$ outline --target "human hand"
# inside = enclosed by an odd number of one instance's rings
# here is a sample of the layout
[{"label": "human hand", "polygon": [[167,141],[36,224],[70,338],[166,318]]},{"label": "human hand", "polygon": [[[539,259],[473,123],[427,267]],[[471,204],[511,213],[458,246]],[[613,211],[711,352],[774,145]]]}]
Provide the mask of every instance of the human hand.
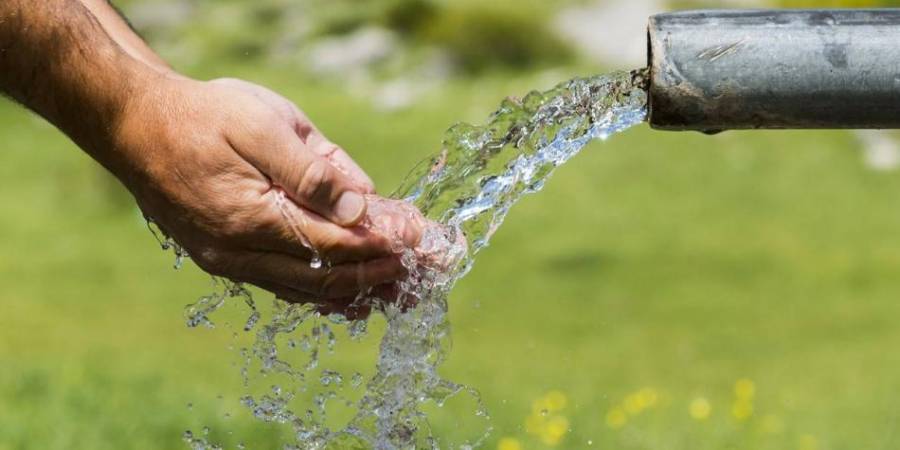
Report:
[{"label": "human hand", "polygon": [[408,273],[406,278],[401,282],[385,284],[369,289],[352,299],[348,298],[320,306],[319,311],[324,314],[339,312],[350,318],[365,318],[373,308],[382,308],[390,304],[405,310],[414,306],[433,289],[452,283],[466,257],[468,247],[466,239],[460,228],[441,224],[425,218],[415,206],[402,200],[384,198],[370,194],[367,198],[367,216],[360,225],[375,234],[387,238],[391,244],[393,252],[399,256]]},{"label": "human hand", "polygon": [[[186,249],[196,263],[206,272],[262,287],[292,301],[343,304],[363,290],[402,278],[407,273],[394,252],[389,238],[359,225],[366,215],[366,195],[374,193],[372,182],[344,151],[324,137],[295,105],[269,90],[243,81],[230,79],[201,82],[173,76],[159,76],[137,91],[124,110],[113,140],[115,149],[103,161],[130,189],[144,213]],[[418,238],[415,225],[403,233],[412,246]],[[311,262],[318,256],[326,263],[317,270]]]},{"label": "human hand", "polygon": [[[118,177],[136,198],[141,209],[191,254],[200,267],[211,273],[256,284],[291,299],[328,302],[404,276],[404,271],[387,238],[358,225],[368,210],[363,195],[373,193],[372,183],[344,152],[325,138],[293,104],[264,88],[236,80],[198,82],[177,75],[137,37],[105,0],[49,1],[6,0],[0,6],[0,92],[36,112],[68,135],[75,143]],[[310,267],[316,253],[329,263],[325,270]]]}]

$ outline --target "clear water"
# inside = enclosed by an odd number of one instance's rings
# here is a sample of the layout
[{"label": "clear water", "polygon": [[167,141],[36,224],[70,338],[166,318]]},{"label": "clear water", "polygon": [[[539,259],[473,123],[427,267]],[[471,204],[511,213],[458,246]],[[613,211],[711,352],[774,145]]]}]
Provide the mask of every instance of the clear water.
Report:
[{"label": "clear water", "polygon": [[[216,292],[186,308],[188,326],[214,326],[210,316],[232,298],[242,299],[252,310],[243,330],[256,333],[253,347],[241,349],[242,375],[248,390],[253,377],[277,374],[287,383],[242,396],[241,403],[259,420],[289,425],[295,440],[284,449],[364,448],[385,449],[452,448],[477,448],[490,432],[490,420],[475,389],[443,379],[437,371],[451,347],[447,297],[455,283],[471,269],[476,253],[486,246],[514,203],[526,194],[540,190],[555,167],[565,163],[592,140],[606,138],[646,120],[646,72],[635,71],[571,80],[544,92],[533,92],[521,99],[507,98],[484,126],[459,124],[447,131],[441,152],[416,167],[392,197],[399,200],[370,198],[369,215],[363,225],[390,237],[410,274],[391,298],[379,298],[372,292],[361,294],[357,301],[375,305],[387,322],[374,374],[366,380],[361,373],[346,374],[319,365],[322,353],[333,353],[338,342],[336,330],[347,333],[346,343],[366,335],[367,321],[349,321],[338,315],[322,317],[311,307],[277,301],[272,317],[264,325],[247,288],[221,279]],[[450,442],[432,432],[425,406],[444,404],[449,398],[470,395],[481,429],[462,442]],[[398,217],[409,219],[423,229],[423,238],[416,248],[407,248],[396,225]],[[221,449],[208,441],[206,433],[185,433],[184,440],[194,449]],[[351,418],[335,426],[327,414],[335,407],[349,409]],[[163,246],[175,247],[179,261],[187,255],[173,242],[162,239]],[[297,351],[304,355],[302,364],[283,356]],[[298,396],[311,396],[311,402],[297,402]],[[295,224],[298,219],[286,214],[285,219]],[[316,258],[313,265],[321,267],[323,262]]]}]

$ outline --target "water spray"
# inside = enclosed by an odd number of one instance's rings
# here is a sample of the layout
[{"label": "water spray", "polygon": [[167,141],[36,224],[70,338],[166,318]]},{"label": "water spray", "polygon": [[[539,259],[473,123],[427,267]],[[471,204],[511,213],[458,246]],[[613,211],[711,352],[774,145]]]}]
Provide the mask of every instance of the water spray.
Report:
[{"label": "water spray", "polygon": [[653,128],[664,130],[696,130],[710,133],[733,129],[866,129],[900,128],[900,9],[832,10],[704,10],[659,14],[650,18],[648,33],[648,55],[650,74],[649,99],[649,122]]},{"label": "water spray", "polygon": [[[699,11],[652,16],[649,31],[649,68],[570,80],[550,89],[504,100],[483,125],[458,124],[447,131],[440,151],[414,168],[398,190],[385,203],[370,202],[365,226],[391,241],[409,273],[385,299],[378,291],[364,292],[356,300],[381,307],[386,325],[374,373],[366,382],[360,373],[342,375],[319,358],[319,347],[332,351],[337,341],[331,327],[346,326],[348,340],[360,338],[367,323],[334,316],[320,317],[312,306],[277,303],[271,317],[261,321],[247,290],[235,283],[225,284],[223,293],[206,297],[187,309],[190,324],[213,325],[206,317],[232,297],[243,297],[253,313],[244,330],[257,333],[253,347],[241,349],[245,385],[249,386],[250,365],[270,382],[276,378],[284,381],[261,392],[250,392],[240,400],[260,420],[288,425],[293,435],[285,449],[366,448],[381,450],[431,448],[473,449],[482,446],[491,430],[489,414],[476,389],[444,379],[438,371],[450,348],[449,295],[455,283],[465,275],[516,202],[543,187],[555,168],[572,158],[593,140],[601,140],[648,121],[657,129],[714,131],[763,128],[900,128],[900,10],[797,10],[789,11]],[[430,407],[440,407],[457,396],[475,407],[455,414],[472,417],[473,433],[456,440],[436,434],[429,417]],[[412,248],[380,218],[407,217],[420,212],[428,219],[418,248]],[[204,435],[187,433],[184,439],[195,449],[217,449]],[[351,420],[337,424],[329,412],[333,404],[354,410]],[[453,255],[451,264],[434,264],[436,255]],[[312,395],[311,403],[298,405],[293,399]]]}]

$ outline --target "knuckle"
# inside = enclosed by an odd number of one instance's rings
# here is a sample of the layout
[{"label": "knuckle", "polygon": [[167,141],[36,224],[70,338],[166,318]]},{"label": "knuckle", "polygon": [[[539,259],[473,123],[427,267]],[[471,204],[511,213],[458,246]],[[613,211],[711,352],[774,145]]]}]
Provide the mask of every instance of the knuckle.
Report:
[{"label": "knuckle", "polygon": [[322,156],[328,159],[333,158],[341,149],[338,145],[326,140],[327,141],[323,141],[322,145],[316,147],[315,151]]},{"label": "knuckle", "polygon": [[297,194],[302,198],[315,202],[327,201],[331,192],[331,185],[333,179],[327,162],[317,159],[309,164],[302,174],[298,184],[298,190]]}]

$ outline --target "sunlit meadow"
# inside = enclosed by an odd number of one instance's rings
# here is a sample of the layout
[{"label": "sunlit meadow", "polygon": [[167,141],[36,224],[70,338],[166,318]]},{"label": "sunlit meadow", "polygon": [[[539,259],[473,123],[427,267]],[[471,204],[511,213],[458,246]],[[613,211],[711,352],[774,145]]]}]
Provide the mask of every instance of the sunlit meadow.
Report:
[{"label": "sunlit meadow", "polygon": [[[859,137],[851,132],[730,132],[715,136],[655,132],[643,126],[591,146],[556,173],[543,192],[519,203],[449,300],[454,342],[443,375],[481,390],[494,427],[486,448],[499,450],[586,449],[704,450],[709,449],[846,450],[896,448],[900,393],[900,325],[900,170],[873,170],[866,162]],[[183,431],[210,428],[211,436],[230,449],[245,441],[258,449],[279,449],[287,430],[257,421],[238,402],[242,389],[234,346],[250,336],[232,336],[233,328],[186,329],[182,315],[184,305],[209,292],[209,279],[189,264],[174,272],[171,255],[161,252],[125,192],[47,124],[3,100],[0,111],[0,450],[107,449],[180,449]],[[405,108],[387,110],[371,101],[379,90],[367,84],[311,76],[269,60],[190,63],[189,45],[163,49],[194,77],[238,76],[273,87],[301,105],[325,133],[350,151],[384,192],[390,192],[418,160],[438,149],[444,129],[456,121],[481,122],[502,98],[606,69],[578,61],[523,69],[495,68],[446,80]],[[453,412],[471,408],[450,404],[435,414],[436,428],[450,436],[468,436],[472,421]],[[335,366],[373,367],[375,340],[334,357]]]}]

